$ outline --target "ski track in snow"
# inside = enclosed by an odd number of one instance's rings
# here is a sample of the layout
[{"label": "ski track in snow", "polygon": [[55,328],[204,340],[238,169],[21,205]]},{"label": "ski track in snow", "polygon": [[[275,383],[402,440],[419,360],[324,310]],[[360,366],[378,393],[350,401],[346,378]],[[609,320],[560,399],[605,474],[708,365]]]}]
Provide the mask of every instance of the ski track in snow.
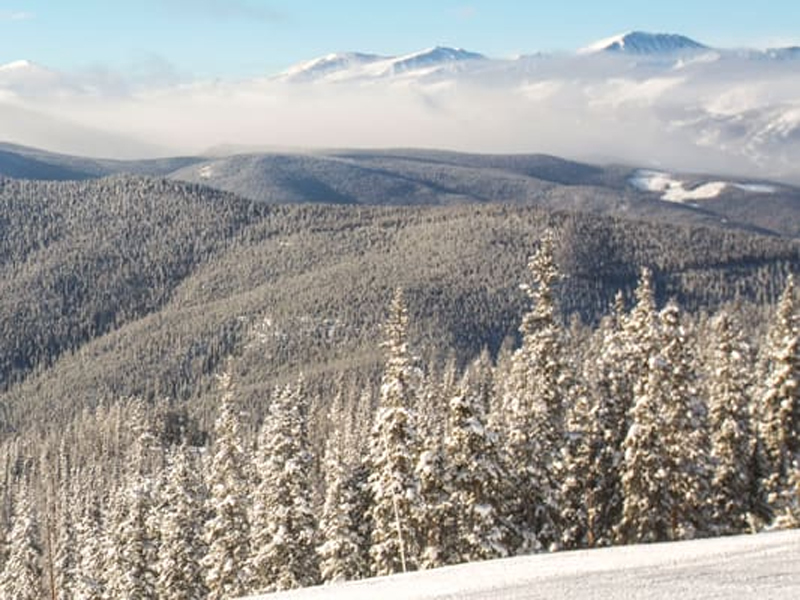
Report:
[{"label": "ski track in snow", "polygon": [[566,598],[616,600],[674,600],[752,598],[760,600],[797,600],[800,596],[800,530],[681,542],[619,547],[547,554],[467,564],[433,570],[253,597],[274,600],[474,600]]}]

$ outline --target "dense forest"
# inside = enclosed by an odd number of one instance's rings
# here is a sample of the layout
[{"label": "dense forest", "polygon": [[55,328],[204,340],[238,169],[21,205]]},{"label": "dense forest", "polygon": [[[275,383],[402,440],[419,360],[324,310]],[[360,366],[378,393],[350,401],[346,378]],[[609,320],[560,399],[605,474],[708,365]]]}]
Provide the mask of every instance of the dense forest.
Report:
[{"label": "dense forest", "polygon": [[792,275],[799,265],[796,242],[726,229],[677,226],[511,206],[400,207],[268,206],[197,186],[143,178],[115,177],[82,183],[0,182],[2,237],[0,452],[3,480],[0,513],[0,598],[218,598],[526,553],[689,538],[797,525],[800,513],[797,309]]}]

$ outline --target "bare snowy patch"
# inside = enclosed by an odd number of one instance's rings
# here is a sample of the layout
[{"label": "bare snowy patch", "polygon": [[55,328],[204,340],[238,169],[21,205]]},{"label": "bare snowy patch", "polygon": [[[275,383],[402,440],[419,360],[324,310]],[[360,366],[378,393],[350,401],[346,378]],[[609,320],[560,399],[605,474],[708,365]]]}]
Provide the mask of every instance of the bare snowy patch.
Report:
[{"label": "bare snowy patch", "polygon": [[756,194],[769,194],[776,193],[777,189],[773,186],[764,184],[734,183],[722,181],[713,181],[700,184],[693,187],[687,187],[686,182],[676,178],[669,173],[651,170],[638,170],[629,181],[632,186],[643,191],[659,193],[662,200],[679,203],[716,198],[729,187]]}]

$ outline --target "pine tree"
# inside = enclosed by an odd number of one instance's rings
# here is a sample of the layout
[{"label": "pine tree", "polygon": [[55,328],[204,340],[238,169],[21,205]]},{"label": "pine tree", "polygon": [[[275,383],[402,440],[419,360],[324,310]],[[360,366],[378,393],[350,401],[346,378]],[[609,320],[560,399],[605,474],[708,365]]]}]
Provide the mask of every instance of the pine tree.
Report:
[{"label": "pine tree", "polygon": [[592,505],[592,501],[596,499],[595,493],[600,484],[597,480],[604,475],[596,471],[596,461],[602,442],[600,438],[601,433],[593,419],[594,410],[589,395],[582,387],[575,385],[572,390],[572,396],[566,420],[566,437],[563,449],[563,478],[561,484],[561,547],[565,549],[583,548],[590,545],[589,512],[598,508]]},{"label": "pine tree", "polygon": [[446,461],[445,486],[453,522],[453,539],[447,546],[450,556],[446,562],[464,562],[505,557],[509,554],[507,526],[503,523],[506,517],[502,503],[502,483],[505,477],[497,436],[488,424],[488,415],[494,391],[491,360],[485,351],[466,373],[458,389],[451,399],[445,450]]},{"label": "pine tree", "polygon": [[309,476],[312,458],[309,450],[305,418],[308,404],[307,392],[302,380],[294,387],[288,387],[274,398],[259,437],[259,449],[256,467],[260,481],[255,493],[252,527],[253,556],[251,563],[255,589],[265,591],[286,590],[313,585],[319,581],[319,568],[316,552],[316,519],[313,509]]},{"label": "pine tree", "polygon": [[737,533],[745,530],[752,507],[751,491],[753,487],[751,463],[755,445],[751,421],[749,388],[750,349],[740,333],[741,329],[731,315],[722,310],[712,322],[712,336],[715,343],[708,371],[709,428],[712,440],[712,455],[714,467],[712,504],[713,512],[712,520],[719,534]]},{"label": "pine tree", "polygon": [[44,589],[42,584],[43,566],[43,548],[38,516],[34,510],[26,488],[23,488],[18,495],[12,530],[9,540],[10,552],[0,579],[0,597],[17,600],[41,600],[44,596]]},{"label": "pine tree", "polygon": [[420,530],[419,546],[421,550],[418,566],[422,569],[431,569],[454,563],[454,518],[451,501],[445,483],[445,465],[441,436],[428,439],[421,444],[421,450],[415,470],[415,475],[419,485],[419,504],[414,518],[416,522],[425,524]]},{"label": "pine tree", "polygon": [[798,504],[796,486],[792,484],[797,478],[797,470],[800,466],[800,340],[798,336],[797,312],[793,278],[790,276],[780,300],[771,329],[767,347],[768,366],[765,388],[761,401],[761,436],[766,455],[769,472],[765,484],[767,499],[776,518],[792,521],[791,515],[792,507]]},{"label": "pine tree", "polygon": [[156,444],[149,428],[142,403],[136,400],[131,406],[130,420],[136,436],[129,469],[113,500],[112,518],[109,522],[110,528],[108,532],[112,557],[108,574],[107,591],[110,596],[118,598],[136,598],[145,600],[157,598],[156,582],[157,574],[156,570],[158,550],[157,533],[152,524],[155,509],[154,488],[154,475],[151,471],[152,456],[156,451]]},{"label": "pine tree", "polygon": [[207,594],[201,563],[206,551],[202,535],[205,513],[204,507],[205,493],[199,477],[199,471],[189,449],[185,444],[175,450],[172,454],[160,503],[160,518],[161,544],[158,559],[158,573],[157,588],[159,597],[177,600],[199,600],[205,598]]},{"label": "pine tree", "polygon": [[508,501],[511,506],[516,539],[515,548],[519,554],[546,549],[558,544],[559,483],[560,455],[564,437],[564,383],[570,379],[564,360],[562,344],[563,332],[557,320],[555,297],[555,288],[559,275],[553,258],[554,240],[549,232],[528,264],[534,285],[523,285],[533,306],[523,317],[521,327],[522,345],[514,354],[505,404],[510,413],[507,428],[507,454],[509,478]]},{"label": "pine tree", "polygon": [[386,337],[383,345],[387,356],[381,383],[379,405],[372,432],[369,453],[370,474],[369,482],[372,504],[369,514],[372,526],[370,548],[373,575],[384,575],[416,569],[419,557],[417,524],[414,517],[419,513],[419,489],[415,474],[415,468],[419,447],[413,410],[415,394],[413,366],[407,343],[408,316],[402,291],[397,289],[391,304],[390,315],[385,327]]},{"label": "pine tree", "polygon": [[607,546],[613,543],[614,528],[621,518],[623,502],[621,476],[623,457],[623,443],[629,427],[628,414],[633,402],[633,384],[626,369],[630,360],[631,345],[626,341],[623,330],[626,317],[622,295],[616,296],[612,314],[601,322],[594,340],[595,361],[587,361],[590,411],[586,424],[576,423],[576,427],[584,429],[586,433],[585,443],[589,462],[582,476],[579,471],[584,468],[579,462],[567,470],[586,483],[584,503],[586,514],[586,544],[591,547],[598,546]]},{"label": "pine tree", "polygon": [[112,514],[110,534],[113,554],[112,565],[107,586],[108,594],[115,598],[140,598],[144,600],[157,598],[155,563],[151,561],[153,540],[150,536],[149,520],[152,507],[152,499],[147,485],[124,485],[117,493]]},{"label": "pine tree", "polygon": [[78,552],[74,596],[75,600],[103,600],[106,596],[106,581],[104,531],[100,502],[95,494],[87,490],[80,517],[76,525],[77,550]]},{"label": "pine tree", "polygon": [[346,467],[343,462],[338,433],[328,442],[324,459],[326,488],[324,507],[320,522],[320,530],[321,542],[317,549],[320,562],[320,575],[323,582],[330,583],[359,579],[366,570],[361,551],[364,542],[361,538],[357,524],[353,519],[353,513],[357,502],[352,488],[348,486]]},{"label": "pine tree", "polygon": [[250,554],[250,527],[248,513],[248,478],[246,472],[247,457],[242,444],[237,403],[235,399],[230,371],[226,371],[220,377],[221,405],[214,429],[215,435],[209,479],[209,505],[212,515],[206,525],[204,533],[208,551],[202,562],[210,600],[218,600],[245,595],[250,589],[251,580],[248,562]]},{"label": "pine tree", "polygon": [[78,550],[74,514],[74,506],[75,498],[72,492],[71,483],[71,471],[69,457],[62,439],[59,455],[59,475],[58,498],[56,516],[57,521],[54,560],[54,589],[52,595],[59,600],[72,600],[75,596],[76,579],[78,566]]},{"label": "pine tree", "polygon": [[706,532],[709,515],[711,470],[709,461],[710,449],[707,420],[707,408],[698,395],[696,381],[695,360],[691,353],[691,343],[681,321],[681,313],[676,303],[670,301],[660,314],[661,326],[660,350],[657,368],[652,371],[658,383],[652,390],[659,395],[664,417],[664,439],[668,460],[667,474],[669,501],[671,507],[670,539],[689,539]]},{"label": "pine tree", "polygon": [[669,535],[671,506],[669,502],[667,475],[669,469],[667,451],[663,440],[662,385],[664,363],[656,353],[658,330],[650,271],[644,268],[636,292],[636,304],[625,324],[625,365],[634,368],[629,380],[634,399],[628,417],[629,426],[622,447],[621,483],[623,499],[622,511],[615,530],[615,538],[622,543],[650,542],[667,540]]}]

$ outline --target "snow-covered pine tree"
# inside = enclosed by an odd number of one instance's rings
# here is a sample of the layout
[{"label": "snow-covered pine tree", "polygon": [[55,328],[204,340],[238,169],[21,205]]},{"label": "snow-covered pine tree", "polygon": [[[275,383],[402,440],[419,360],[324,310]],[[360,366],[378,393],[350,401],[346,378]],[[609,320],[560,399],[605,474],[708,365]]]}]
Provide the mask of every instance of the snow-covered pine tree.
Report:
[{"label": "snow-covered pine tree", "polygon": [[203,535],[205,491],[199,476],[200,472],[189,447],[185,443],[172,451],[166,475],[166,481],[161,494],[159,511],[161,536],[158,560],[158,572],[157,587],[159,598],[175,600],[202,600],[207,594],[201,563],[206,551]]},{"label": "snow-covered pine tree", "polygon": [[76,580],[78,565],[78,549],[74,513],[76,499],[72,491],[72,473],[68,452],[62,439],[59,454],[59,464],[58,475],[59,479],[56,512],[56,533],[54,559],[54,588],[52,595],[58,600],[73,600],[75,593]]},{"label": "snow-covered pine tree", "polygon": [[146,600],[157,598],[156,583],[157,574],[155,570],[156,564],[150,560],[152,551],[149,522],[151,512],[153,508],[152,499],[146,485],[127,483],[118,490],[113,501],[112,519],[109,524],[113,557],[109,574],[107,588],[109,596],[115,598],[139,598]]},{"label": "snow-covered pine tree", "polygon": [[244,595],[249,592],[251,579],[249,570],[250,542],[250,532],[248,498],[248,480],[246,466],[249,460],[244,448],[240,429],[238,404],[235,397],[229,368],[218,378],[221,397],[220,409],[214,428],[215,437],[212,449],[213,454],[209,474],[209,506],[212,516],[206,524],[204,535],[208,551],[202,562],[209,600],[220,600]]},{"label": "snow-covered pine tree", "polygon": [[131,406],[131,419],[136,436],[129,470],[113,498],[113,509],[108,532],[112,558],[108,575],[107,594],[115,598],[135,598],[143,600],[155,599],[159,596],[156,587],[158,546],[157,533],[154,529],[152,520],[155,510],[155,502],[153,490],[154,480],[151,470],[151,455],[157,448],[149,428],[142,403],[136,400]]},{"label": "snow-covered pine tree", "polygon": [[452,507],[445,483],[445,463],[441,436],[429,430],[420,445],[421,449],[415,471],[416,478],[419,483],[419,503],[414,522],[426,524],[420,530],[419,546],[421,550],[418,566],[422,569],[435,568],[454,563],[454,521]]},{"label": "snow-covered pine tree", "polygon": [[360,578],[365,570],[361,549],[364,543],[360,536],[357,523],[352,520],[356,501],[352,488],[347,485],[347,468],[343,461],[340,437],[341,433],[335,432],[327,442],[324,462],[325,486],[325,499],[320,524],[320,545],[316,548],[319,557],[321,580],[325,583],[341,582]]},{"label": "snow-covered pine tree", "polygon": [[634,369],[630,375],[634,398],[628,417],[629,427],[622,445],[621,481],[623,504],[620,519],[615,529],[615,539],[622,543],[650,542],[667,540],[669,536],[671,507],[667,490],[668,457],[663,438],[662,391],[664,363],[656,353],[656,342],[659,332],[650,270],[643,269],[636,292],[636,303],[625,323],[624,332],[626,365]]},{"label": "snow-covered pine tree", "polygon": [[722,309],[712,322],[713,349],[709,361],[707,376],[707,388],[709,407],[709,429],[711,437],[714,472],[712,483],[712,522],[718,534],[730,534],[744,531],[748,524],[748,516],[753,508],[751,494],[753,487],[751,463],[755,444],[751,414],[751,399],[749,395],[751,364],[751,350],[741,334],[741,328],[731,314]]},{"label": "snow-covered pine tree", "polygon": [[417,514],[419,514],[419,485],[414,473],[419,449],[415,416],[413,411],[415,392],[413,366],[407,343],[408,316],[402,291],[397,288],[390,306],[390,314],[385,326],[385,339],[383,343],[386,359],[380,390],[379,404],[371,436],[369,454],[370,477],[369,482],[372,504],[368,515],[372,524],[370,548],[373,575],[384,575],[417,569],[419,559]]},{"label": "snow-covered pine tree", "polygon": [[555,288],[559,275],[554,260],[554,237],[549,231],[528,263],[533,285],[523,285],[531,302],[531,308],[523,317],[521,325],[522,345],[514,354],[504,404],[508,411],[506,439],[509,480],[507,491],[515,537],[514,550],[518,553],[526,553],[548,549],[559,542],[558,528],[560,455],[564,437],[564,384],[569,378],[563,356],[563,331],[557,319]]},{"label": "snow-covered pine tree", "polygon": [[105,531],[103,525],[101,503],[95,492],[85,488],[84,500],[81,512],[76,524],[77,552],[78,553],[74,594],[75,600],[102,600],[107,597],[105,593],[106,581]]},{"label": "snow-covered pine tree", "polygon": [[658,395],[663,415],[664,430],[662,434],[668,459],[667,477],[670,512],[670,539],[689,539],[707,532],[710,517],[710,484],[712,475],[710,465],[710,444],[708,435],[707,408],[698,395],[697,384],[696,362],[691,352],[692,345],[681,321],[681,311],[675,302],[671,302],[660,312],[661,334],[657,368],[650,371],[658,383],[650,389]]},{"label": "snow-covered pine tree", "polygon": [[312,457],[309,451],[306,418],[308,403],[308,392],[302,378],[296,386],[289,386],[274,397],[259,436],[259,445],[256,466],[259,484],[255,491],[252,522],[252,554],[251,567],[254,589],[261,591],[286,590],[313,585],[319,581],[319,567],[316,552],[316,518],[313,507],[310,479]]},{"label": "snow-covered pine tree", "polygon": [[497,436],[488,424],[488,414],[494,393],[492,364],[488,354],[485,350],[468,370],[451,401],[445,448],[446,463],[445,484],[454,526],[454,539],[448,544],[449,556],[447,562],[465,562],[498,558],[509,555],[508,536],[502,499],[502,484],[505,478]]},{"label": "snow-covered pine tree", "polygon": [[575,549],[590,546],[589,511],[598,509],[590,503],[597,499],[596,490],[601,483],[597,480],[605,475],[595,470],[596,456],[602,447],[601,431],[593,420],[595,411],[588,391],[581,385],[576,384],[571,387],[569,405],[566,418],[566,434],[563,449],[563,463],[560,498],[561,502],[560,509],[561,534],[560,547],[567,549]]},{"label": "snow-covered pine tree", "polygon": [[769,473],[764,484],[770,506],[780,526],[784,522],[792,523],[791,511],[798,505],[797,488],[793,483],[798,479],[797,470],[800,466],[800,339],[798,335],[798,319],[793,277],[789,276],[770,329],[767,351],[768,370],[760,407],[760,432],[766,456]]},{"label": "snow-covered pine tree", "polygon": [[657,338],[659,331],[652,271],[645,266],[641,271],[635,294],[635,303],[627,318],[621,318],[620,307],[616,306],[615,310],[622,328],[622,336],[621,360],[616,371],[612,376],[616,378],[615,389],[629,404],[629,411],[633,406],[635,397],[641,393],[648,379],[650,364],[649,360],[657,351]]},{"label": "snow-covered pine tree", "polygon": [[39,519],[32,505],[27,486],[23,486],[18,493],[15,505],[12,530],[9,538],[10,550],[0,581],[0,597],[9,600],[41,600],[44,596],[43,577],[43,549]]},{"label": "snow-covered pine tree", "polygon": [[633,386],[625,367],[629,359],[628,352],[630,345],[626,343],[623,330],[626,317],[623,296],[619,292],[615,299],[612,314],[601,321],[593,339],[594,360],[586,361],[586,379],[591,397],[588,423],[591,448],[590,477],[586,477],[587,483],[585,502],[586,508],[586,544],[591,547],[612,545],[613,533],[622,513],[623,497],[621,480],[622,446],[629,427],[628,414],[633,401]]}]

